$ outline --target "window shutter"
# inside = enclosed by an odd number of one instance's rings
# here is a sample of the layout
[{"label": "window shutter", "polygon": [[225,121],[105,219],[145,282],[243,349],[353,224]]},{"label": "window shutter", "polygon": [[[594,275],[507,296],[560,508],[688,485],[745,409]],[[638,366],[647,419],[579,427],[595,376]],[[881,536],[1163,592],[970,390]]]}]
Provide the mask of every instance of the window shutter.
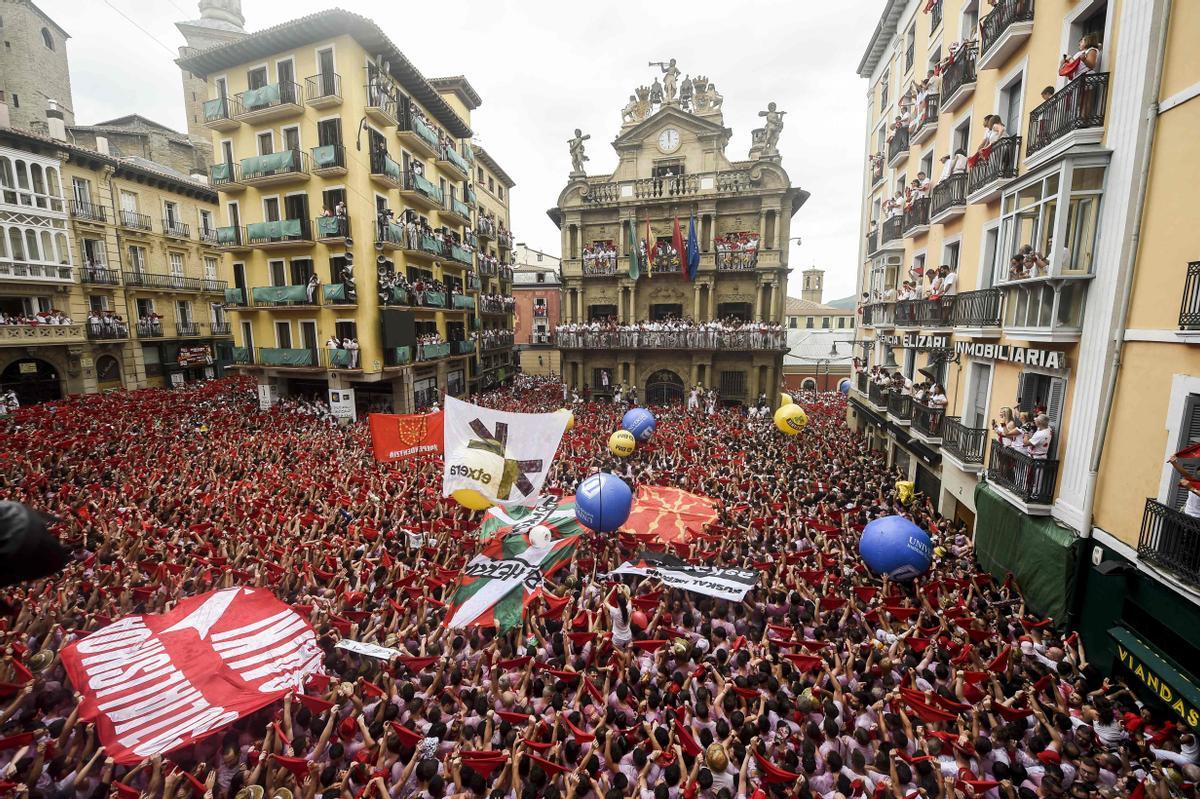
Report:
[{"label": "window shutter", "polygon": [[1050,422],[1056,433],[1060,425],[1063,401],[1065,396],[1065,380],[1061,378],[1055,378],[1050,381],[1048,396],[1046,402],[1046,414],[1049,418]]},{"label": "window shutter", "polygon": [[[1200,395],[1189,395],[1186,401],[1180,432],[1179,449],[1183,448],[1200,441]],[[1177,510],[1182,509],[1187,497],[1187,491],[1179,485],[1178,475],[1172,469],[1172,481],[1167,503]],[[1179,465],[1190,473],[1194,473],[1200,465],[1200,458],[1187,458],[1179,460]]]}]

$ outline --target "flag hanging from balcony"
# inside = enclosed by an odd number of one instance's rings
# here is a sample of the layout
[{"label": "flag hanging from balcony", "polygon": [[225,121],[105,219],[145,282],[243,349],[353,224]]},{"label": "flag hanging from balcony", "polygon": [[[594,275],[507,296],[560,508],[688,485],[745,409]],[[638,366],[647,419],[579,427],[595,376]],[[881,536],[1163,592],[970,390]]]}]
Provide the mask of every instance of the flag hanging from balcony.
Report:
[{"label": "flag hanging from balcony", "polygon": [[681,267],[681,273],[685,280],[688,278],[688,269],[682,233],[677,213],[674,218],[673,229],[672,244],[679,258]]},{"label": "flag hanging from balcony", "polygon": [[694,281],[696,277],[700,260],[700,253],[696,230],[694,212],[690,216],[688,239],[687,240],[687,277],[690,281]]},{"label": "flag hanging from balcony", "polygon": [[646,245],[647,267],[647,275],[652,278],[653,272],[654,244],[649,216],[647,216],[646,225]]},{"label": "flag hanging from balcony", "polygon": [[635,223],[631,220],[628,227],[628,232],[626,246],[627,248],[629,261],[628,274],[630,278],[636,281],[640,276],[638,244],[636,238]]},{"label": "flag hanging from balcony", "polygon": [[1200,441],[1189,445],[1174,454],[1173,458],[1182,459],[1200,458]]}]

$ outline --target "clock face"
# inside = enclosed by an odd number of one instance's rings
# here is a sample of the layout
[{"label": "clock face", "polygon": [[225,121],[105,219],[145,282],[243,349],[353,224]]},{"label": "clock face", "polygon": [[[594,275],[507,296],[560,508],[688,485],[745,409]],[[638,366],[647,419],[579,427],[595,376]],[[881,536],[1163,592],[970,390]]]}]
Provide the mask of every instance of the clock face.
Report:
[{"label": "clock face", "polygon": [[680,136],[678,131],[673,128],[667,128],[662,131],[658,138],[658,148],[664,152],[674,152],[680,145]]}]

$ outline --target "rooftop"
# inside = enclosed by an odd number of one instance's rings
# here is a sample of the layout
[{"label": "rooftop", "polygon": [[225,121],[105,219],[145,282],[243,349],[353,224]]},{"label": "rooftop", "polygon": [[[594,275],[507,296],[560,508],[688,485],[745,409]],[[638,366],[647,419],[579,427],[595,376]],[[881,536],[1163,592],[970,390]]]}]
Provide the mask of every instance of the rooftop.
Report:
[{"label": "rooftop", "polygon": [[861,78],[870,78],[884,54],[890,41],[896,34],[900,18],[906,6],[905,0],[888,0],[878,22],[869,40],[868,45],[858,66],[857,73]]},{"label": "rooftop", "polygon": [[804,299],[789,296],[786,300],[785,307],[785,316],[798,316],[807,315],[812,316],[835,315],[846,315],[846,310],[827,304],[819,303]]},{"label": "rooftop", "polygon": [[147,130],[159,133],[171,140],[186,143],[190,141],[186,134],[137,114],[133,114],[99,122],[89,125],[72,125],[69,129],[101,133],[122,133],[127,134],[141,132]]},{"label": "rooftop", "polygon": [[429,82],[432,86],[440,91],[451,91],[456,94],[465,107],[473,111],[482,105],[482,100],[465,76],[457,75],[458,76],[438,77],[430,78]]},{"label": "rooftop", "polygon": [[786,339],[788,350],[784,357],[784,365],[812,365],[818,362],[843,363],[851,363],[853,356],[852,349],[855,333],[854,329],[830,330],[788,329]]},{"label": "rooftop", "polygon": [[490,171],[505,184],[506,188],[510,189],[515,185],[515,181],[506,173],[489,153],[480,145],[472,143],[472,150],[475,155],[485,166]]}]

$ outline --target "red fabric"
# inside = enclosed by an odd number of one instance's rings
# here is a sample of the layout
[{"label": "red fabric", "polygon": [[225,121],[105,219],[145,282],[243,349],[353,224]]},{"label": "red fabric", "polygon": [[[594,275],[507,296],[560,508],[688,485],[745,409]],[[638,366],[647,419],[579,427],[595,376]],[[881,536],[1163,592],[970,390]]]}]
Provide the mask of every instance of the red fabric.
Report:
[{"label": "red fabric", "polygon": [[765,759],[758,751],[754,751],[755,759],[759,766],[763,782],[767,784],[782,784],[793,783],[799,779],[801,775],[779,768]]},{"label": "red fabric", "polygon": [[523,668],[532,660],[532,656],[523,656],[519,657],[497,661],[496,666],[502,670],[513,670]]},{"label": "red fabric", "polygon": [[477,772],[486,779],[497,769],[503,767],[508,760],[504,752],[485,750],[483,751],[463,751],[459,753],[463,765],[468,767]]},{"label": "red fabric", "polygon": [[368,417],[373,453],[378,462],[390,462],[432,453],[442,453],[444,449],[444,418],[441,410],[430,414],[400,415],[371,413]]},{"label": "red fabric", "polygon": [[395,658],[397,662],[406,667],[411,671],[415,673],[423,670],[427,668],[439,659],[435,656],[402,656]]},{"label": "red fabric", "polygon": [[667,639],[648,639],[631,642],[634,647],[647,652],[654,652],[668,643]]},{"label": "red fabric", "polygon": [[0,752],[27,746],[32,744],[34,740],[34,734],[30,732],[16,734],[0,739]]},{"label": "red fabric", "polygon": [[570,731],[572,736],[580,743],[588,743],[594,741],[596,736],[577,727],[568,719],[564,718],[566,725]]},{"label": "red fabric", "polygon": [[690,729],[684,724],[675,724],[675,731],[681,747],[686,755],[690,757],[695,757],[703,750],[695,740],[691,733]]},{"label": "red fabric", "polygon": [[516,725],[524,725],[530,720],[530,714],[507,711],[497,711],[497,715],[503,720]]},{"label": "red fabric", "polygon": [[309,761],[304,758],[271,754],[271,761],[285,768],[293,774],[298,781],[307,778]]},{"label": "red fabric", "polygon": [[320,715],[332,708],[334,703],[315,696],[301,694],[296,696],[300,703],[315,715]]},{"label": "red fabric", "polygon": [[939,709],[923,702],[905,697],[904,702],[924,723],[933,723],[941,721],[952,721],[958,718],[956,714]]},{"label": "red fabric", "polygon": [[807,672],[820,667],[823,661],[820,657],[811,655],[795,653],[787,653],[782,656],[791,661],[798,670]]},{"label": "red fabric", "polygon": [[568,767],[552,762],[533,753],[527,753],[527,757],[542,767],[548,776],[552,778],[569,770]]},{"label": "red fabric", "polygon": [[415,748],[422,738],[420,734],[394,721],[389,724],[396,734],[405,748]]}]

